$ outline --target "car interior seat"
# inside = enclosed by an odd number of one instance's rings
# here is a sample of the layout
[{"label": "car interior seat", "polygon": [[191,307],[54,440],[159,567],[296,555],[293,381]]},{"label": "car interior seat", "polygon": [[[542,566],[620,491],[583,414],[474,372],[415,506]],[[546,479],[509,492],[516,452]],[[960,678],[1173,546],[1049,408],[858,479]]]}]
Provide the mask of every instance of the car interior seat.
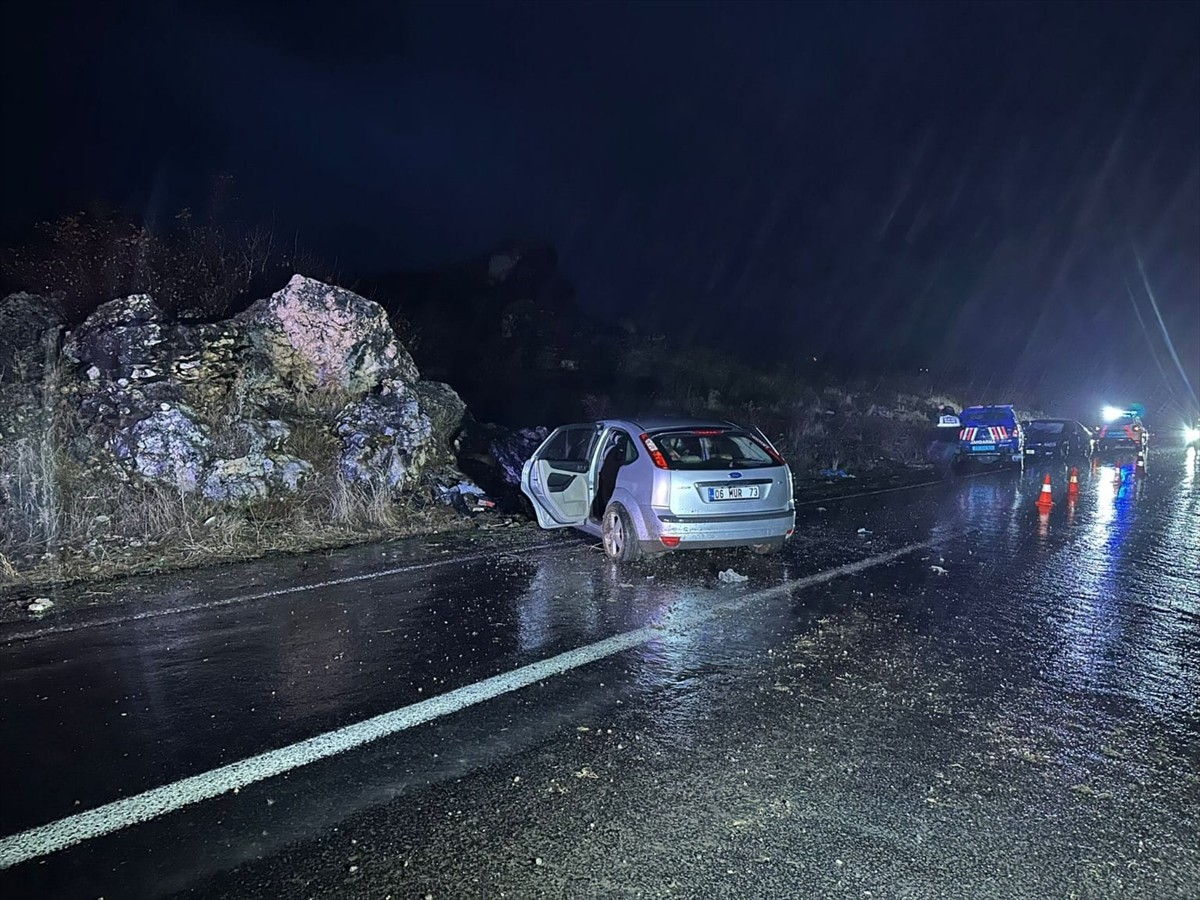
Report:
[{"label": "car interior seat", "polygon": [[592,507],[592,517],[597,520],[601,519],[606,508],[613,495],[619,470],[626,462],[628,451],[628,442],[623,434],[618,433],[614,436],[605,452],[597,478],[597,486]]}]

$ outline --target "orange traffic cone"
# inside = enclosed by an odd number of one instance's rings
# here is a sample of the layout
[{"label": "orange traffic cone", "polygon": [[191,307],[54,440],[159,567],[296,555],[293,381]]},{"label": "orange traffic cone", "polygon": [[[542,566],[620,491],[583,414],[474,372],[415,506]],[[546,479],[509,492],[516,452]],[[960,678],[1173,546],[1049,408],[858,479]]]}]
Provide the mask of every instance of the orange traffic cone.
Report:
[{"label": "orange traffic cone", "polygon": [[1068,487],[1068,499],[1074,499],[1078,496],[1079,492],[1078,469],[1073,467],[1070,475]]},{"label": "orange traffic cone", "polygon": [[1049,510],[1053,505],[1051,482],[1050,473],[1046,473],[1039,497],[1036,504],[1041,510]]}]

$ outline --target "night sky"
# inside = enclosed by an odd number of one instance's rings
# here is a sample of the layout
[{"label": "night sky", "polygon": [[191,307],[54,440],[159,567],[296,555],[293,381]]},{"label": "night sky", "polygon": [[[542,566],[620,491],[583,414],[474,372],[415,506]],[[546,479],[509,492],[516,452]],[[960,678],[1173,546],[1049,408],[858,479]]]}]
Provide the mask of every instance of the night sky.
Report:
[{"label": "night sky", "polygon": [[[1057,389],[1082,403],[1137,400],[1186,414],[1200,373],[1200,4],[699,3],[503,3],[3,2],[3,216],[0,233],[7,245],[23,239],[31,224],[104,199],[160,222],[180,205],[200,205],[212,175],[228,172],[237,180],[241,218],[273,222],[349,272],[375,273],[440,265],[480,255],[509,237],[552,242],[584,308],[611,320],[628,316],[686,340],[717,341],[757,359],[824,358],[863,365],[971,371],[980,381]],[[1180,363],[1177,367],[1147,294],[1152,291]]]}]

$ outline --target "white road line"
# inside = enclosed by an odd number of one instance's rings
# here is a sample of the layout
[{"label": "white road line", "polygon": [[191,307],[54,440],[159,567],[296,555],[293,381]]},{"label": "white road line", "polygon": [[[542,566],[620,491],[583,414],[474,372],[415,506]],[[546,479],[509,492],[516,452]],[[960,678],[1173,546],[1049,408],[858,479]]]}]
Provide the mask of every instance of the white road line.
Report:
[{"label": "white road line", "polygon": [[661,623],[626,632],[558,655],[326,733],[6,837],[0,841],[0,869],[4,869],[167,814],[417,726],[633,648],[681,632],[718,615],[758,601],[816,585],[882,565],[931,546],[931,542],[921,542],[759,591],[740,594],[702,610],[668,617]]},{"label": "white road line", "polygon": [[358,582],[369,581],[394,575],[480,560],[492,556],[533,551],[554,547],[577,546],[573,542],[555,541],[507,548],[499,546],[485,551],[422,563],[413,563],[381,570],[296,586],[190,604],[150,609],[141,612],[61,625],[51,625],[41,628],[0,636],[0,643],[9,644],[47,636],[201,610],[218,608],[248,601],[266,599]]}]

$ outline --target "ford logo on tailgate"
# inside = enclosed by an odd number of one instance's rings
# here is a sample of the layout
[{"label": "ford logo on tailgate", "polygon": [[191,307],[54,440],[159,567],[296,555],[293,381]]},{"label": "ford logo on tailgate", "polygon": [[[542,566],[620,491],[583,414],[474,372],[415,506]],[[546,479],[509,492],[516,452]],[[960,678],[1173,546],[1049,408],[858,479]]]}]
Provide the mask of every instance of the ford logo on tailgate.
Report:
[{"label": "ford logo on tailgate", "polygon": [[728,474],[731,479],[738,479],[742,477],[742,473],[735,471]]}]

